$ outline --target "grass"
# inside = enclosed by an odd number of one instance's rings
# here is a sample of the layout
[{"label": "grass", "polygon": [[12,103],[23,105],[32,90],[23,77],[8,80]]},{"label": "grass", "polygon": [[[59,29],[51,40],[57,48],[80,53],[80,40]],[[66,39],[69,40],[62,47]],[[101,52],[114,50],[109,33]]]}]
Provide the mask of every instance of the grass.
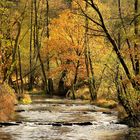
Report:
[{"label": "grass", "polygon": [[91,103],[94,104],[100,107],[114,109],[112,108],[116,108],[118,104],[116,104],[118,103],[113,100],[101,99],[97,99],[97,101]]},{"label": "grass", "polygon": [[[97,99],[97,101],[91,101],[90,95],[88,87],[83,87],[79,89],[75,92],[75,95],[76,99],[88,100],[89,103],[96,105],[100,107],[106,108],[110,108],[110,109],[118,107],[117,106],[117,102],[116,102],[113,100],[109,99],[105,99],[101,98]],[[72,94],[70,94],[69,98],[72,98]]]}]

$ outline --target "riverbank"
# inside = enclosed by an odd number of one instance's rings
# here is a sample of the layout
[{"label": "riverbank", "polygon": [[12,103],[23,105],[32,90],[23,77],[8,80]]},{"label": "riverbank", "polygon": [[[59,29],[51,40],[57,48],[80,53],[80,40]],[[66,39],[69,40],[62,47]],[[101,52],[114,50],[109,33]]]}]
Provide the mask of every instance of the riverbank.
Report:
[{"label": "riverbank", "polygon": [[13,119],[14,115],[14,112],[15,104],[17,104],[16,96],[13,89],[11,88],[6,84],[0,84],[0,121],[5,121],[5,122]]}]

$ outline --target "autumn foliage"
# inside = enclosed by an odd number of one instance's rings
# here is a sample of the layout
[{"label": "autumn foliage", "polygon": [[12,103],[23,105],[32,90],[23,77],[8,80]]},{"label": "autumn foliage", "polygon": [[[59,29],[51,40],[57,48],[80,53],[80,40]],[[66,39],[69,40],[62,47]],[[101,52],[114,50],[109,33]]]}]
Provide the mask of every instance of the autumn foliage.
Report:
[{"label": "autumn foliage", "polygon": [[0,121],[7,121],[12,119],[13,118],[14,108],[14,107],[17,102],[15,94],[13,90],[14,89],[12,89],[6,84],[0,84]]}]

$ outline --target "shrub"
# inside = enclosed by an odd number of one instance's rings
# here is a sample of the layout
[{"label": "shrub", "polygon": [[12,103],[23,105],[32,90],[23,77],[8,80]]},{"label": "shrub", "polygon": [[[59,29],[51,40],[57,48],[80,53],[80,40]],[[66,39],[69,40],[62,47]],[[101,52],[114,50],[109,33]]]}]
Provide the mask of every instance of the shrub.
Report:
[{"label": "shrub", "polygon": [[14,106],[17,102],[14,90],[9,86],[6,84],[0,84],[0,121],[7,121],[12,119],[14,111]]},{"label": "shrub", "polygon": [[23,94],[20,100],[20,103],[24,104],[28,104],[32,103],[32,101],[30,95],[26,94]]},{"label": "shrub", "polygon": [[111,109],[117,107],[117,103],[113,100],[99,99],[96,101],[96,105],[101,106],[99,107],[110,108]]}]

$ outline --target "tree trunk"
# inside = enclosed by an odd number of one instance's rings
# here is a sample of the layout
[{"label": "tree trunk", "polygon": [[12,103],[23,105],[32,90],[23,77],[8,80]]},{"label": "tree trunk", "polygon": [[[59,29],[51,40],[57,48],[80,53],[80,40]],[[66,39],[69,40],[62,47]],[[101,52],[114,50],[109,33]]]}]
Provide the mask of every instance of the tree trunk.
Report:
[{"label": "tree trunk", "polygon": [[75,85],[77,81],[78,74],[78,70],[80,65],[80,61],[78,59],[75,71],[75,73],[73,85]]},{"label": "tree trunk", "polygon": [[7,72],[6,75],[4,82],[9,82],[10,77],[13,72],[15,69],[16,62],[15,64],[17,50],[18,45],[19,41],[20,34],[21,32],[21,24],[18,20],[17,25],[18,30],[15,40],[15,42],[12,55],[12,62],[11,66]]},{"label": "tree trunk", "polygon": [[49,37],[49,2],[50,1],[46,0],[46,35],[48,39]]},{"label": "tree trunk", "polygon": [[31,5],[30,18],[30,25],[31,23],[30,30],[30,48],[29,52],[30,56],[29,65],[30,63],[30,68],[29,81],[29,90],[32,90],[33,88],[33,78],[32,65],[32,42],[33,28],[33,1],[31,0]]},{"label": "tree trunk", "polygon": [[91,84],[93,89],[92,93],[93,91],[92,95],[93,93],[93,100],[97,100],[97,92],[95,82],[95,78],[94,74],[92,61],[90,51],[90,47],[88,50],[89,63],[90,65],[91,77],[92,77],[91,80]]},{"label": "tree trunk", "polygon": [[[88,19],[89,18],[85,17],[85,36],[84,40],[85,50],[84,49],[85,57],[85,62],[87,73],[88,80],[89,84],[89,90],[91,98],[91,100],[95,100],[97,99],[97,95],[95,86],[94,71],[93,73],[92,61],[90,55],[90,50],[88,44],[89,46],[88,42],[89,44],[88,33]],[[87,11],[88,5],[86,2],[85,11]],[[92,76],[92,78],[90,78],[90,77],[90,72]]]},{"label": "tree trunk", "polygon": [[[134,60],[135,64],[135,75],[138,75],[140,71],[139,61],[138,54],[137,55],[138,51],[139,46],[138,43],[136,43],[134,44],[135,56],[134,58],[135,62]],[[136,37],[138,37],[139,33],[138,31],[139,29],[138,30],[139,26],[139,21],[137,17],[134,21],[134,32]],[[135,16],[139,14],[138,11],[138,9],[139,5],[138,7],[139,3],[138,2],[140,1],[136,0],[135,0],[134,5],[134,16]]]},{"label": "tree trunk", "polygon": [[[126,89],[128,88],[122,83],[122,79],[120,75],[119,77],[119,63],[117,60],[116,69],[116,74],[115,81],[118,97],[118,99],[120,103],[123,107],[128,115],[128,117],[124,119],[123,120],[122,122],[127,124],[128,125],[133,127],[137,127],[139,125],[139,121],[136,114],[135,113],[134,108],[135,104],[134,106],[133,101],[129,92],[130,91]],[[118,35],[118,48],[120,51],[121,47],[121,35],[119,30]],[[119,6],[118,5],[119,16],[120,14],[120,0],[118,0]]]},{"label": "tree trunk", "polygon": [[[126,43],[129,49],[133,48],[132,47],[131,43],[130,42],[130,41],[127,36],[128,36],[127,30],[125,26],[124,21],[122,14],[121,1],[122,0],[118,0],[118,17],[120,18],[121,22],[125,35],[127,38],[126,39]],[[133,56],[130,52],[130,58],[132,65],[133,70],[135,73],[135,69],[136,70]],[[118,49],[120,50],[119,46]]]},{"label": "tree trunk", "polygon": [[48,88],[49,94],[53,95],[54,91],[53,81],[52,78],[49,78],[48,81]]},{"label": "tree trunk", "polygon": [[16,75],[16,80],[15,87],[14,88],[16,93],[20,94],[20,90],[18,78],[18,74],[17,65],[15,69]]},{"label": "tree trunk", "polygon": [[37,9],[37,5],[36,0],[34,0],[34,4],[35,16],[35,40],[36,38],[35,43],[37,49],[37,53],[39,61],[40,61],[41,67],[42,72],[44,81],[44,89],[47,94],[48,94],[48,88],[47,79],[44,66],[42,59],[41,60],[40,47],[39,41],[38,38],[39,40],[38,35],[39,35],[38,26],[38,22]]},{"label": "tree trunk", "polygon": [[67,92],[66,90],[67,90],[65,86],[65,78],[67,74],[67,70],[64,70],[62,73],[61,77],[59,81],[59,84],[58,89],[59,95],[65,96]]},{"label": "tree trunk", "polygon": [[85,16],[88,18],[95,24],[103,30],[107,38],[111,44],[113,48],[113,49],[115,52],[123,68],[125,73],[132,85],[134,89],[138,90],[140,89],[140,85],[137,83],[135,81],[132,77],[132,75],[129,70],[128,66],[125,61],[119,49],[118,48],[118,47],[115,41],[109,32],[104,22],[103,16],[102,15],[99,9],[96,4],[92,1],[89,2],[88,0],[85,0],[86,3],[92,7],[90,8],[93,8],[95,12],[96,12],[99,17],[100,21],[100,23],[97,22],[88,17],[86,13]]},{"label": "tree trunk", "polygon": [[18,61],[19,65],[19,73],[21,82],[20,86],[22,87],[20,87],[21,91],[21,95],[23,93],[24,87],[23,79],[22,75],[22,71],[21,58],[19,44],[18,47],[18,59],[19,63]]}]

